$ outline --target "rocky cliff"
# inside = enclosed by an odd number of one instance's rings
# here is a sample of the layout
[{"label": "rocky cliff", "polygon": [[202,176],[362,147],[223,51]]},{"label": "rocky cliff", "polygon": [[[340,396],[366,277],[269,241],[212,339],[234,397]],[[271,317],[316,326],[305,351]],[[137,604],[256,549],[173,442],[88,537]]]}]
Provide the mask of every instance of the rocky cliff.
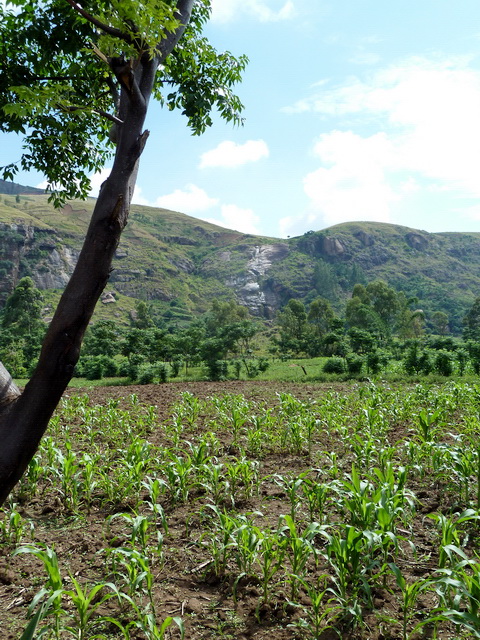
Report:
[{"label": "rocky cliff", "polygon": [[[132,301],[124,308],[132,308],[137,297],[151,301],[158,314],[183,321],[207,310],[214,298],[235,299],[258,317],[269,319],[293,296],[308,302],[319,295],[329,298],[340,313],[355,283],[381,279],[410,296],[416,296],[427,314],[439,309],[447,312],[457,330],[461,329],[461,319],[480,291],[480,234],[429,233],[396,225],[376,223],[347,223],[287,240],[242,234],[174,212],[135,205],[115,258],[108,292],[112,310],[121,298]],[[71,202],[58,212],[49,205],[45,194],[2,194],[0,198],[0,305],[22,276],[30,275],[40,289],[59,292],[65,285],[75,265],[94,204],[93,200]],[[122,317],[118,304],[115,313]]]}]

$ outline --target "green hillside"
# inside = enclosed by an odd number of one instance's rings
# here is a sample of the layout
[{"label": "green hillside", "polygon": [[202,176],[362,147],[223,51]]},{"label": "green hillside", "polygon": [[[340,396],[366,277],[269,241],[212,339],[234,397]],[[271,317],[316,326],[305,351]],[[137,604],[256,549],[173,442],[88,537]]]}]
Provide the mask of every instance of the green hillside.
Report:
[{"label": "green hillside", "polygon": [[[137,298],[151,301],[156,314],[170,320],[186,321],[209,308],[212,300],[234,298],[259,317],[272,318],[292,296],[308,301],[319,295],[329,298],[339,312],[356,282],[366,282],[380,278],[409,296],[418,298],[418,305],[428,316],[436,310],[443,310],[449,315],[452,327],[459,332],[463,315],[480,293],[480,233],[429,233],[396,225],[366,222],[346,223],[286,240],[242,234],[172,211],[135,205],[115,258],[110,282],[106,291],[112,294],[99,305],[99,314],[126,322]],[[19,188],[16,192],[0,195],[0,300],[4,300],[22,276],[31,275],[38,287],[45,290],[51,308],[73,269],[94,204],[94,200],[69,202],[62,210],[54,210],[45,194],[25,193]]]}]

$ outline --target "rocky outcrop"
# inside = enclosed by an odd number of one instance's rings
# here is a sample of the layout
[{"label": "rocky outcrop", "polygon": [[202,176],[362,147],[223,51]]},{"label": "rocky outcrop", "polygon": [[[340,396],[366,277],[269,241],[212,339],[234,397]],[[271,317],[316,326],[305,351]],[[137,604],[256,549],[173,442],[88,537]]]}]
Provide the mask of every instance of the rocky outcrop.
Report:
[{"label": "rocky outcrop", "polygon": [[374,245],[375,241],[374,237],[370,234],[362,230],[354,234],[354,236],[360,240],[361,244],[365,247],[369,247]]},{"label": "rocky outcrop", "polygon": [[26,275],[30,275],[39,289],[63,288],[68,281],[78,259],[79,251],[66,246],[60,242],[52,229],[40,229],[33,226],[19,223],[7,224],[3,222],[0,226],[0,288],[1,294],[0,301],[3,302],[16,285],[20,278]]},{"label": "rocky outcrop", "polygon": [[408,245],[412,248],[420,251],[425,250],[428,246],[428,239],[424,236],[417,233],[412,232],[405,235],[405,239]]},{"label": "rocky outcrop", "polygon": [[65,287],[75,267],[78,258],[79,252],[64,246],[49,246],[47,250],[43,244],[43,251],[48,251],[48,256],[42,259],[32,273],[33,280],[39,289],[61,289]]},{"label": "rocky outcrop", "polygon": [[[246,249],[250,255],[244,274],[228,278],[226,282],[227,286],[234,290],[238,303],[247,307],[252,315],[271,318],[278,307],[278,298],[272,290],[265,286],[265,277],[273,263],[283,260],[290,252],[288,245],[279,243],[268,245],[259,245]],[[229,260],[228,252],[223,252],[223,260]]]}]

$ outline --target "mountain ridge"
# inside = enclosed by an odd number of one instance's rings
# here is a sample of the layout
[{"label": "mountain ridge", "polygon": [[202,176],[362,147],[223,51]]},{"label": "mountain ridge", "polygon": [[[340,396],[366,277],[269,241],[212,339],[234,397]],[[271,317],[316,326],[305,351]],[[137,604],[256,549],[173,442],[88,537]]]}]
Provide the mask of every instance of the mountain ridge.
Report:
[{"label": "mountain ridge", "polygon": [[[355,283],[382,279],[410,297],[416,297],[427,315],[438,309],[449,314],[452,329],[457,332],[461,329],[461,319],[480,292],[480,233],[443,232],[433,233],[396,224],[373,222],[349,222],[286,239],[240,233],[178,212],[133,204],[129,221],[116,254],[109,284],[110,300],[127,302],[125,310],[133,308],[136,299],[149,300],[155,308],[158,316],[170,321],[184,322],[207,310],[213,299],[236,299],[258,317],[271,320],[290,298],[298,297],[307,303],[319,295],[328,298],[340,313]],[[39,288],[58,292],[65,284],[74,267],[94,205],[94,199],[68,202],[60,211],[49,205],[47,194],[5,192],[0,181],[0,302],[3,302],[21,277],[31,275]]]}]

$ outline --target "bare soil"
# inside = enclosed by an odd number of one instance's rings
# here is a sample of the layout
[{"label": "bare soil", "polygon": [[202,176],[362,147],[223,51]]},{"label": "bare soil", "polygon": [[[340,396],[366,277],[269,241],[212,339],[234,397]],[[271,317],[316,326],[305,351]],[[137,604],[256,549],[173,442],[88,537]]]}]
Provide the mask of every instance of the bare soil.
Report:
[{"label": "bare soil", "polygon": [[[204,507],[207,501],[200,489],[192,493],[187,504],[164,505],[170,530],[165,538],[166,564],[154,568],[155,581],[154,592],[159,617],[181,616],[185,622],[186,638],[193,640],[227,639],[238,640],[285,640],[314,637],[294,626],[305,613],[289,602],[288,586],[277,587],[273,600],[259,607],[261,588],[257,579],[246,577],[234,585],[237,575],[232,571],[218,577],[211,570],[210,557],[201,537],[205,529]],[[132,505],[106,505],[99,503],[73,517],[50,489],[45,486],[38,495],[22,503],[19,508],[24,518],[35,523],[33,541],[53,547],[59,557],[63,576],[76,576],[79,581],[92,583],[108,578],[104,549],[110,544],[124,544],[121,520],[109,526],[106,520],[114,513],[131,511]],[[353,392],[350,384],[296,384],[232,381],[219,383],[207,382],[68,390],[68,396],[87,393],[91,405],[102,404],[113,398],[123,399],[135,393],[141,403],[157,406],[158,424],[167,422],[171,416],[171,407],[187,391],[202,399],[225,394],[240,394],[260,404],[274,406],[278,401],[277,392],[287,392],[303,401],[320,401],[323,395],[333,390],[341,394]],[[11,555],[12,547],[5,544],[0,550],[0,639],[17,640],[26,625],[26,609],[45,581],[45,573],[39,560],[30,554]],[[414,532],[417,556],[406,555],[402,569],[408,581],[430,575],[438,556],[434,526],[425,516],[435,511],[449,508],[448,500],[439,484],[431,484],[428,479],[414,481],[413,489],[420,501]],[[334,629],[325,630],[319,637],[323,640],[332,640],[339,637],[351,640],[393,640],[402,637],[399,625],[387,621],[389,617],[399,619],[400,609],[398,595],[379,584],[372,598],[373,607],[364,611],[364,625],[350,627],[347,620],[337,621]],[[264,481],[259,495],[235,505],[236,513],[252,514],[261,511],[261,526],[277,526],[279,517],[290,512],[290,502],[285,492],[272,479]],[[260,459],[260,477],[265,478],[278,474],[294,476],[311,469],[314,462],[305,452],[300,455],[270,452]],[[200,416],[188,436],[192,439],[208,430],[208,415]],[[325,442],[317,444],[321,448],[344,455],[345,444],[326,437]],[[392,426],[388,440],[393,444],[405,438],[406,425],[401,423]],[[432,595],[419,597],[417,620],[434,605]],[[148,441],[156,445],[165,445],[165,432],[160,429],[147,435]],[[224,457],[235,455],[227,434],[221,444]],[[311,565],[309,577],[326,572],[324,567]],[[308,606],[310,601],[306,592],[300,588],[299,602]],[[116,606],[111,600],[97,612],[104,615]],[[452,630],[445,627],[439,638],[457,638]],[[139,631],[131,631],[131,640],[142,640],[146,637]],[[121,638],[112,626],[111,633],[101,638]],[[177,631],[171,631],[171,638],[179,637]],[[74,428],[83,429],[80,420]]]}]

